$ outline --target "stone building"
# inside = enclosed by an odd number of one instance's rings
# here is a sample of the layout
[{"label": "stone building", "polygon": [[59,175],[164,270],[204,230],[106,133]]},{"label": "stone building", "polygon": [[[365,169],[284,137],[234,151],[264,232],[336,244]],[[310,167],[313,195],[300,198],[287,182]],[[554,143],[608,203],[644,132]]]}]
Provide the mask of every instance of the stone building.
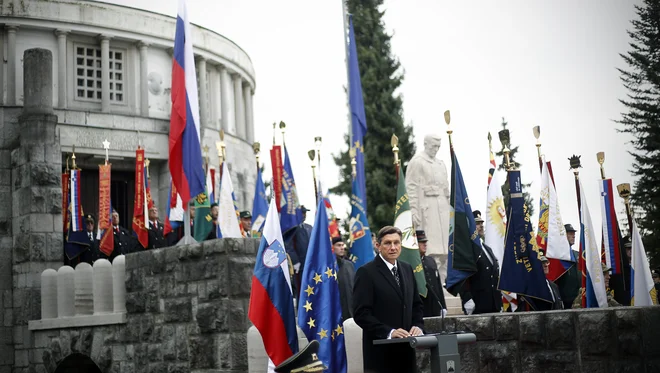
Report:
[{"label": "stone building", "polygon": [[[0,57],[4,62],[0,69],[0,149],[9,149],[19,135],[18,118],[23,102],[23,51],[36,47],[51,50],[53,57],[53,89],[52,100],[58,120],[59,139],[63,164],[75,145],[77,165],[83,170],[82,206],[85,212],[98,213],[98,167],[105,155],[102,143],[106,138],[110,143],[109,157],[112,164],[112,201],[123,223],[132,221],[135,149],[141,144],[151,162],[150,170],[152,194],[162,212],[166,204],[170,178],[167,165],[173,40],[175,29],[175,18],[137,9],[90,1],[66,0],[11,0],[0,2]],[[202,145],[208,146],[211,164],[218,166],[216,146],[221,128],[226,134],[228,162],[240,209],[250,209],[256,176],[251,145],[254,140],[253,103],[255,76],[249,55],[230,40],[203,27],[192,26],[198,78]],[[0,177],[7,174],[8,162],[0,159]]]}]

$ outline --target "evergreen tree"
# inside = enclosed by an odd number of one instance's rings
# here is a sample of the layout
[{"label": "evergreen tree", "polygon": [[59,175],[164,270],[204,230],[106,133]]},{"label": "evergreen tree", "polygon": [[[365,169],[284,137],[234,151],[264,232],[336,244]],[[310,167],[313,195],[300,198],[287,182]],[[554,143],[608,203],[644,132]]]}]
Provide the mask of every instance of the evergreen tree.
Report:
[{"label": "evergreen tree", "polygon": [[[510,152],[509,157],[510,164],[512,169],[520,170],[521,164],[515,160],[516,155],[518,151],[519,146],[513,146],[511,140],[511,131],[509,131],[509,137],[510,141],[509,148]],[[523,184],[523,195],[530,217],[534,217],[534,208],[532,199],[530,195],[527,191],[531,186],[531,182],[527,184]],[[505,206],[509,206],[510,193],[508,177],[502,187],[502,192]],[[496,152],[496,156],[502,157],[502,161],[499,163],[498,170],[506,170],[506,160],[504,154],[504,146],[500,151]],[[503,116],[501,125],[503,130],[507,129],[508,123]]]},{"label": "evergreen tree", "polygon": [[[415,149],[411,126],[404,125],[403,119],[402,96],[396,92],[403,80],[403,71],[397,58],[391,53],[390,36],[386,33],[383,18],[384,12],[381,8],[383,0],[348,0],[348,13],[353,14],[353,19],[367,124],[367,131],[364,137],[365,173],[366,178],[367,212],[371,229],[374,233],[383,226],[392,225],[394,221],[394,204],[396,200],[396,171],[393,165],[393,155],[390,144],[392,134],[396,134],[399,139],[400,157],[405,164],[413,156]],[[352,170],[348,150],[333,158],[340,169],[340,183],[330,192],[351,196]],[[345,138],[350,147],[350,139],[348,134]]]},{"label": "evergreen tree", "polygon": [[620,55],[628,67],[619,69],[624,87],[628,90],[627,96],[619,101],[627,108],[618,123],[623,125],[622,132],[632,134],[633,150],[628,152],[633,156],[632,174],[637,178],[634,184],[631,197],[633,207],[639,212],[635,216],[642,234],[645,247],[654,266],[660,266],[660,235],[658,235],[660,222],[660,71],[660,0],[644,0],[642,5],[635,7],[639,19],[632,20],[633,30],[627,32],[631,40],[628,53]]}]

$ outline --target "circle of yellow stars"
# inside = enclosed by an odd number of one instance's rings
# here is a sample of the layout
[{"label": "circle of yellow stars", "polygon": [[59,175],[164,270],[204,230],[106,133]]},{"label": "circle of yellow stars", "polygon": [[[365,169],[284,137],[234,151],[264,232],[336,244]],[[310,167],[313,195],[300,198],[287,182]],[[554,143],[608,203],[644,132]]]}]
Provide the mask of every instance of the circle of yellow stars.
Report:
[{"label": "circle of yellow stars", "polygon": [[[330,331],[330,338],[334,341],[336,337],[344,333],[341,324],[338,324],[336,328],[332,330],[327,330],[322,328],[317,334],[322,341],[324,338],[328,338],[328,332]],[[315,284],[323,283],[323,279],[322,274],[326,276],[326,279],[334,278],[337,282],[337,272],[326,266],[326,271],[321,274],[315,272],[313,279]],[[303,306],[307,312],[313,311],[313,303],[306,299]],[[315,295],[315,288],[308,284],[307,289],[304,290],[308,298],[312,295]],[[310,328],[316,328],[316,320],[310,317],[306,323]]]}]

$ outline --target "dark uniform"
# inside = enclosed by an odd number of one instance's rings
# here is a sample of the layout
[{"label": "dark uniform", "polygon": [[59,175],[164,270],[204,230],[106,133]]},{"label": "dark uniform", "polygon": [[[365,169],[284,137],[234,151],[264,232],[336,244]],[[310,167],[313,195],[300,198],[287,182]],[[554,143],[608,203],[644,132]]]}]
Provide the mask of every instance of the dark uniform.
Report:
[{"label": "dark uniform", "polygon": [[[81,255],[81,261],[86,263],[93,264],[99,257],[99,241],[93,229],[92,231],[86,232],[89,242],[89,249],[82,254]],[[93,215],[87,214],[85,217],[85,223],[90,222],[95,225],[95,220]]]},{"label": "dark uniform", "polygon": [[113,229],[114,248],[112,253],[108,256],[100,252],[100,258],[107,259],[112,262],[117,255],[125,255],[133,251],[136,240],[132,237],[128,230],[122,227],[118,226],[113,226],[112,231]]},{"label": "dark uniform", "polygon": [[[345,320],[353,316],[352,303],[353,305],[353,287],[355,280],[355,268],[353,262],[336,255],[337,265],[338,265],[337,276],[342,314],[342,320]],[[333,246],[339,242],[343,242],[342,237],[336,237],[331,240]]]},{"label": "dark uniform", "polygon": [[[553,302],[551,303],[539,300],[534,302],[537,306],[539,311],[548,310],[559,310],[564,309],[564,303],[561,297],[559,289],[557,285],[552,281],[546,279],[546,285],[550,288],[552,297],[553,297]],[[542,263],[549,262],[549,261],[544,255],[540,255],[539,259]]]},{"label": "dark uniform", "polygon": [[[579,289],[581,286],[581,277],[578,268],[578,259],[576,255],[574,259],[575,263],[571,268],[555,281],[556,284],[559,289],[560,295],[564,304],[564,309],[570,309],[574,301],[578,294]],[[571,224],[565,224],[565,228],[566,232],[571,232],[575,233],[576,231]],[[571,254],[573,255],[573,251],[571,248]]]},{"label": "dark uniform", "polygon": [[148,231],[148,249],[155,249],[168,246],[163,234],[164,227],[162,223],[158,221],[154,222],[150,221]]},{"label": "dark uniform", "polygon": [[[421,258],[426,281],[426,285],[428,290],[426,297],[422,297],[423,305],[424,305],[423,312],[424,317],[440,316],[443,309],[447,309],[443,290],[441,277],[437,268],[437,264],[434,259],[424,255]],[[417,242],[427,242],[428,238],[426,237],[425,232],[421,230],[416,230]]]},{"label": "dark uniform", "polygon": [[328,369],[318,357],[319,343],[317,340],[313,340],[306,346],[296,354],[286,360],[275,368],[275,373],[301,373],[322,372]]},{"label": "dark uniform", "polygon": [[614,294],[614,299],[619,303],[625,306],[630,306],[631,302],[631,278],[630,261],[626,253],[632,248],[629,238],[625,237],[621,241],[623,251],[621,261],[621,272],[616,274],[611,274],[610,287]]}]

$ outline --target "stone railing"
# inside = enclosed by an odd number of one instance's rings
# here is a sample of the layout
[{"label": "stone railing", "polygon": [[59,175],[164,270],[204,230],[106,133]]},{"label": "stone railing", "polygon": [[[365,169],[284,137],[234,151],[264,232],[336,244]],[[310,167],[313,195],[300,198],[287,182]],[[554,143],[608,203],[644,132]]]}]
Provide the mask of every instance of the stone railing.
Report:
[{"label": "stone railing", "polygon": [[41,320],[29,321],[29,330],[38,330],[73,327],[119,324],[126,323],[126,316],[125,257],[122,255],[115,258],[112,264],[107,260],[101,259],[96,261],[93,267],[87,263],[79,263],[74,270],[71,266],[62,266],[56,272],[53,268],[44,270],[41,275]]}]

